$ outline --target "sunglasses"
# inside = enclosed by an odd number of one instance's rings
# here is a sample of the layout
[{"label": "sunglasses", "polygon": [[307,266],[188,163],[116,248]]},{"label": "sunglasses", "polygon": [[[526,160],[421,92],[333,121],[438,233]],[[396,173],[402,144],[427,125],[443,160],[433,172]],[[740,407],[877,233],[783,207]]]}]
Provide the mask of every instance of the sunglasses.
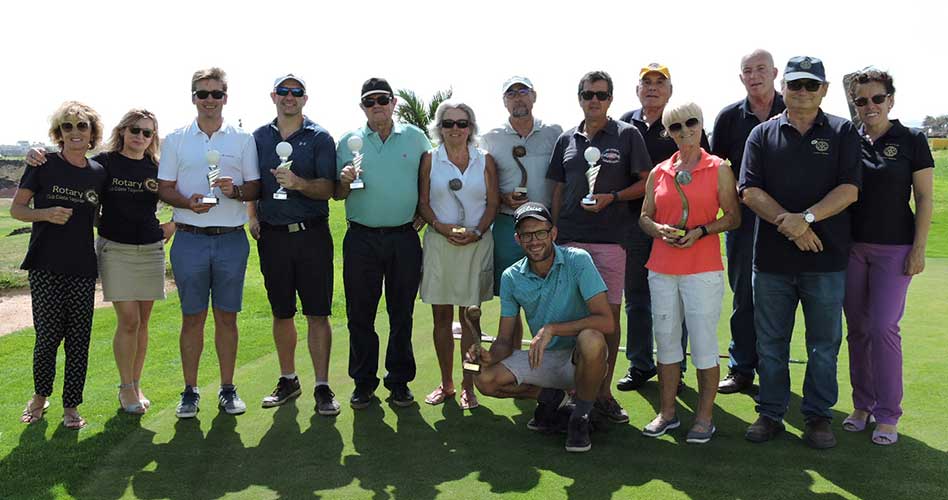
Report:
[{"label": "sunglasses", "polygon": [[854,105],[858,107],[863,107],[867,105],[870,100],[875,104],[882,104],[891,94],[878,94],[869,98],[863,97],[859,97],[853,100]]},{"label": "sunglasses", "polygon": [[217,100],[223,99],[226,95],[226,92],[221,90],[215,90],[211,91],[203,90],[193,91],[194,96],[201,100],[206,99],[210,96]]},{"label": "sunglasses", "polygon": [[517,90],[508,90],[504,93],[504,97],[512,99],[518,96],[525,96],[530,95],[531,89],[527,88],[522,88]]},{"label": "sunglasses", "polygon": [[819,90],[823,83],[816,80],[804,79],[801,80],[797,80],[791,81],[786,83],[788,89],[794,91],[798,91],[804,88],[809,92],[815,92]]},{"label": "sunglasses", "polygon": [[700,123],[700,119],[692,117],[687,120],[683,124],[679,122],[677,123],[673,123],[667,127],[668,131],[671,132],[676,133],[682,130],[683,126],[686,126],[690,128],[697,127]]},{"label": "sunglasses", "polygon": [[604,91],[583,91],[579,93],[583,100],[592,100],[594,96],[600,101],[606,101],[611,97],[611,93]]},{"label": "sunglasses", "polygon": [[365,108],[371,108],[377,104],[382,106],[386,106],[392,101],[392,97],[387,95],[383,95],[375,98],[369,97],[364,98],[360,101]]},{"label": "sunglasses", "polygon": [[286,96],[291,93],[294,97],[302,97],[305,93],[305,89],[301,88],[292,88],[280,86],[281,87],[276,87],[275,92],[278,96]]},{"label": "sunglasses", "polygon": [[127,129],[131,135],[137,135],[141,134],[145,138],[151,138],[154,133],[153,129],[146,129],[138,127],[131,127]]},{"label": "sunglasses", "polygon": [[551,230],[547,229],[546,229],[536,231],[532,232],[526,232],[518,233],[518,236],[521,242],[526,243],[532,242],[533,240],[544,241],[550,236]]},{"label": "sunglasses", "polygon": [[462,129],[466,129],[470,124],[469,120],[456,120],[446,119],[442,121],[441,128],[453,128],[456,126]]},{"label": "sunglasses", "polygon": [[65,122],[61,123],[60,128],[62,132],[68,133],[72,131],[74,127],[81,132],[86,132],[90,127],[90,123],[83,121],[75,124],[71,122]]}]

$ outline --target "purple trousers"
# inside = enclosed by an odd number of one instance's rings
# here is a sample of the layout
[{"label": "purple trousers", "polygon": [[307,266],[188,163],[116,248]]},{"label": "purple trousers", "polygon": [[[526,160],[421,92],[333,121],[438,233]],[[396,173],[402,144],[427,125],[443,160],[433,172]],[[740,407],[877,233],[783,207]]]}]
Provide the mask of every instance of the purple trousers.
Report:
[{"label": "purple trousers", "polygon": [[850,371],[854,408],[872,413],[878,423],[895,425],[902,414],[901,402],[903,395],[901,338],[899,324],[904,312],[906,296],[911,277],[904,274],[904,264],[912,245],[894,245],[854,243],[849,258],[844,309],[847,320]]}]

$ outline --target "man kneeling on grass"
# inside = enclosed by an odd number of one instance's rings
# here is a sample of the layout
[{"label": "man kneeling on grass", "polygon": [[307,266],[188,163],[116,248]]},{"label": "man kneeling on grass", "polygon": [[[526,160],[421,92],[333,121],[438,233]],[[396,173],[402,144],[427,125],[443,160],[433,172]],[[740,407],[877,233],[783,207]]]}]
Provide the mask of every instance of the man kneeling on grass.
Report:
[{"label": "man kneeling on grass", "polygon": [[[557,233],[550,214],[543,204],[530,202],[515,211],[515,238],[527,256],[504,271],[500,285],[501,315],[498,335],[489,352],[482,352],[475,344],[468,353],[469,361],[481,363],[481,370],[475,379],[476,387],[485,395],[503,398],[537,399],[538,406],[528,427],[533,430],[548,431],[554,428],[557,414],[567,400],[565,390],[575,389],[575,408],[569,417],[566,451],[585,452],[591,448],[589,414],[606,372],[607,348],[605,337],[614,333],[612,315],[606,297],[606,286],[588,253],[583,249],[555,246]],[[513,350],[512,339],[521,307],[533,336],[529,351]]]}]

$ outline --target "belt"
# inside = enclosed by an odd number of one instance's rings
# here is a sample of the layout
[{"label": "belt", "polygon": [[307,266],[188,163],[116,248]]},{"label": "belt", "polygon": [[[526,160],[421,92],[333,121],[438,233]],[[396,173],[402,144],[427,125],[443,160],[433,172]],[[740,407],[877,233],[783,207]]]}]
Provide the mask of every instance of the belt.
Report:
[{"label": "belt", "polygon": [[272,231],[292,233],[309,230],[327,223],[325,218],[314,218],[303,221],[286,225],[274,225],[261,221],[260,223],[261,229],[272,230]]},{"label": "belt", "polygon": [[384,227],[372,227],[363,225],[350,220],[348,222],[349,228],[371,233],[382,234],[386,234],[411,231],[414,232],[413,226],[410,222],[400,226]]},{"label": "belt", "polygon": [[182,223],[176,222],[176,229],[182,231],[191,233],[215,236],[243,230],[243,226],[229,227],[214,226],[206,227],[200,227]]}]

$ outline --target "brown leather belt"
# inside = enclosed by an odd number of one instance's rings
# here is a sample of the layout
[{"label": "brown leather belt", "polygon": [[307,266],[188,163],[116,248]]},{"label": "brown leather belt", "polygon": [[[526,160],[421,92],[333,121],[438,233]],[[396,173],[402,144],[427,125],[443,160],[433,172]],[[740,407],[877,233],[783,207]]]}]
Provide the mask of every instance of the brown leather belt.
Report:
[{"label": "brown leather belt", "polygon": [[225,234],[237,231],[243,230],[243,226],[229,227],[214,226],[206,227],[200,227],[182,223],[176,222],[176,229],[182,231],[197,234],[209,235],[213,236]]}]

